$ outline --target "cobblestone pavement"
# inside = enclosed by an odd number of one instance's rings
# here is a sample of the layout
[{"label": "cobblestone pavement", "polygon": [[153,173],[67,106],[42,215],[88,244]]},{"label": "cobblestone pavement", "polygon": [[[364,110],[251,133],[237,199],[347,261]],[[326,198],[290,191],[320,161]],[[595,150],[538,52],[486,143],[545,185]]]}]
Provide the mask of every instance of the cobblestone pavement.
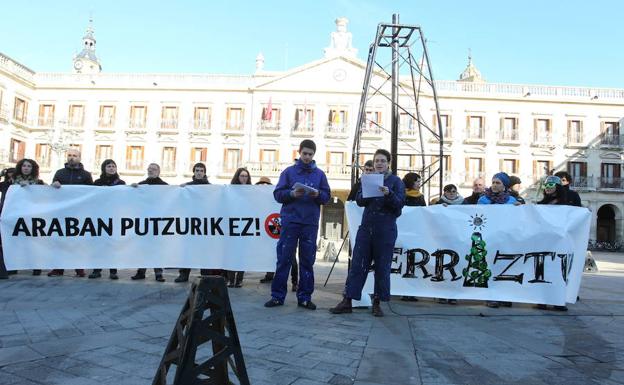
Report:
[{"label": "cobblestone pavement", "polygon": [[[317,262],[317,281],[314,299],[319,307],[316,312],[298,308],[291,292],[285,306],[271,309],[261,306],[269,297],[269,285],[258,283],[261,274],[246,274],[243,288],[229,290],[251,384],[336,385],[417,384],[436,385],[465,384],[608,385],[624,383],[624,254],[596,254],[601,272],[584,276],[579,302],[566,313],[538,310],[526,305],[515,304],[512,308],[489,309],[478,302],[465,301],[456,306],[439,304],[427,299],[412,303],[395,300],[385,307],[386,318],[373,318],[365,308],[343,316],[330,315],[326,310],[339,300],[346,271],[345,264],[339,264],[325,289],[322,285],[331,265]],[[133,282],[129,278],[133,271],[122,269],[120,281],[96,280],[66,276],[61,278],[33,277],[25,270],[7,281],[0,281],[0,385],[71,384],[150,384],[179,312],[187,295],[189,285],[172,283],[177,271],[166,270],[167,283],[156,283],[150,273],[145,281]]]}]

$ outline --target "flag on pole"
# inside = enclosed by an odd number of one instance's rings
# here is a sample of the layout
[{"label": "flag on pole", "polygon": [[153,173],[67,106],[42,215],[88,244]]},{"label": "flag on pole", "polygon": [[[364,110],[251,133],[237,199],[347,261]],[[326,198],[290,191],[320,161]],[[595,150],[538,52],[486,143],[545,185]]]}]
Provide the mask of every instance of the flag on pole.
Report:
[{"label": "flag on pole", "polygon": [[273,120],[272,119],[272,98],[270,97],[269,99],[268,106],[266,107],[264,120],[269,121]]}]

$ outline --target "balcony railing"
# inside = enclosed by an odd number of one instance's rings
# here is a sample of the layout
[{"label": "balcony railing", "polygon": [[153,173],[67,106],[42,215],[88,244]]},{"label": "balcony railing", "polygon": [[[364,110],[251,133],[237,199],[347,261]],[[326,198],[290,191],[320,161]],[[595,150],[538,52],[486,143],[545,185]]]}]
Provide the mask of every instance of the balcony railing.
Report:
[{"label": "balcony railing", "polygon": [[569,134],[566,139],[566,142],[568,146],[579,145],[583,145],[584,139],[582,134],[578,133],[572,133],[574,134]]},{"label": "balcony railing", "polygon": [[580,176],[572,176],[572,181],[570,185],[572,189],[594,189],[595,187],[594,177]]},{"label": "balcony railing", "polygon": [[244,122],[231,122],[227,121],[225,126],[225,130],[230,131],[238,131],[242,132],[244,128]]},{"label": "balcony railing", "polygon": [[176,171],[176,163],[174,162],[167,162],[161,164],[161,168],[163,173],[171,173]]},{"label": "balcony railing", "polygon": [[177,130],[178,126],[178,119],[162,119],[161,122],[160,128],[162,129],[169,130]]},{"label": "balcony railing", "polygon": [[99,118],[98,121],[98,127],[103,128],[113,128],[115,125],[115,119],[113,118],[108,117],[106,118]]},{"label": "balcony railing", "polygon": [[485,129],[482,127],[470,127],[466,129],[465,136],[467,140],[485,140]]},{"label": "balcony railing", "polygon": [[381,128],[378,125],[374,124],[368,124],[364,123],[362,126],[361,130],[361,134],[364,136],[380,136],[382,132]]},{"label": "balcony railing", "polygon": [[271,162],[248,162],[247,166],[252,176],[256,177],[265,176],[276,176],[280,174],[283,169],[291,165],[293,163]]},{"label": "balcony railing", "polygon": [[419,134],[418,128],[413,126],[407,125],[399,125],[399,136],[404,137],[410,137],[414,138],[418,136]]},{"label": "balcony railing", "polygon": [[146,127],[146,120],[144,119],[130,119],[129,123],[129,127],[132,129],[145,129]]},{"label": "balcony railing", "polygon": [[351,167],[347,165],[342,164],[338,165],[330,164],[329,165],[325,165],[324,169],[329,177],[337,178],[344,177],[350,177],[351,173]]},{"label": "balcony railing", "polygon": [[348,123],[343,123],[327,122],[326,127],[326,133],[331,134],[346,134],[348,129]]},{"label": "balcony railing", "polygon": [[619,177],[600,177],[599,180],[599,188],[604,189],[615,189],[620,190],[624,189],[624,179]]},{"label": "balcony railing", "polygon": [[261,120],[259,124],[258,125],[258,131],[266,131],[270,132],[279,131],[280,129],[280,124],[279,122],[275,122],[268,120]]},{"label": "balcony railing", "polygon": [[70,119],[68,122],[68,128],[78,129],[82,129],[84,126],[84,119],[80,118],[82,119],[74,118],[76,119]]},{"label": "balcony railing", "polygon": [[533,138],[533,143],[536,144],[551,144],[552,142],[552,135],[551,133],[541,132],[535,132]]},{"label": "balcony railing", "polygon": [[600,140],[600,145],[603,146],[620,147],[624,146],[624,140],[621,135],[611,134],[602,134]]},{"label": "balcony railing", "polygon": [[519,130],[517,129],[503,129],[499,131],[499,140],[501,141],[505,141],[510,142],[519,141]]},{"label": "balcony railing", "polygon": [[311,122],[293,122],[291,130],[292,134],[299,135],[313,135],[314,131],[314,124]]},{"label": "balcony railing", "polygon": [[485,172],[468,172],[464,174],[464,179],[463,181],[465,185],[472,185],[475,180],[479,178],[486,179],[485,176]]},{"label": "balcony railing", "polygon": [[46,117],[41,117],[41,115],[38,119],[38,126],[41,127],[53,127],[54,123],[54,118]]},{"label": "balcony railing", "polygon": [[[138,171],[143,170],[143,160],[127,160],[126,163],[126,170],[133,171]],[[100,167],[98,166],[97,166],[98,168]]]}]

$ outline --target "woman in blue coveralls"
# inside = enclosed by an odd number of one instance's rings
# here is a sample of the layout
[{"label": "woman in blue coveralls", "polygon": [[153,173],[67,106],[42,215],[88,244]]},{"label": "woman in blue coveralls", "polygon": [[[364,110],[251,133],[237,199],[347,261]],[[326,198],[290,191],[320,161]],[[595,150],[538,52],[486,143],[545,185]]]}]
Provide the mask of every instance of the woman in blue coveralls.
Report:
[{"label": "woman in blue coveralls", "polygon": [[374,316],[383,317],[380,301],[390,301],[390,271],[394,247],[397,236],[396,220],[401,214],[405,198],[405,188],[402,180],[391,172],[389,168],[391,156],[388,151],[379,148],[373,158],[375,172],[384,174],[384,183],[379,190],[385,194],[381,197],[363,198],[361,187],[357,194],[356,201],[359,206],[365,207],[361,223],[357,232],[351,265],[346,282],[343,300],[333,308],[329,309],[332,314],[352,313],[352,299],[360,300],[371,262],[374,261],[375,270],[374,274],[375,280],[372,312]]}]

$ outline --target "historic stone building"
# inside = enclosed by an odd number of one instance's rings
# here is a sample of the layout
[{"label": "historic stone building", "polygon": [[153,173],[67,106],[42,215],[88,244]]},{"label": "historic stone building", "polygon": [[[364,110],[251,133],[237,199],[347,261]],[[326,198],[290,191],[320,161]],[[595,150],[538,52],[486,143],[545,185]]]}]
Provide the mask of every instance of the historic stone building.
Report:
[{"label": "historic stone building", "polygon": [[[316,161],[327,173],[336,198],[324,210],[322,234],[333,239],[344,233],[343,200],[350,187],[351,151],[366,64],[352,46],[346,18],[339,18],[323,58],[283,72],[265,71],[263,54],[257,54],[255,73],[238,75],[192,74],[107,73],[96,55],[96,40],[91,25],[83,38],[83,49],[73,60],[73,72],[61,73],[36,72],[0,53],[0,165],[7,166],[24,157],[34,158],[41,166],[43,179],[49,182],[53,171],[63,165],[64,151],[72,146],[82,150],[84,167],[98,174],[102,160],[109,158],[116,160],[122,177],[129,182],[143,179],[147,163],[156,162],[162,166],[162,176],[171,183],[180,183],[190,178],[192,164],[202,161],[208,165],[208,177],[214,183],[228,183],[237,167],[248,166],[254,181],[261,176],[268,176],[275,182],[280,171],[295,159],[299,142],[304,138],[314,139],[318,145]],[[624,90],[497,83],[486,82],[470,59],[468,65],[457,81],[436,80],[442,121],[436,121],[430,92],[423,91],[421,112],[435,126],[441,123],[444,131],[445,182],[457,184],[463,193],[468,194],[472,180],[481,175],[487,178],[501,169],[521,177],[529,200],[535,200],[535,183],[549,170],[567,170],[574,176],[574,186],[593,215],[590,238],[607,240],[624,239],[623,214],[622,150],[624,143],[620,128],[624,114]],[[401,118],[399,168],[417,170],[421,164],[413,148],[419,137],[414,123],[405,116]],[[372,152],[378,147],[389,147],[388,136],[373,125],[364,127],[362,149]],[[367,113],[368,119],[389,127],[389,104],[381,101]],[[438,145],[427,140],[428,147]]]}]

